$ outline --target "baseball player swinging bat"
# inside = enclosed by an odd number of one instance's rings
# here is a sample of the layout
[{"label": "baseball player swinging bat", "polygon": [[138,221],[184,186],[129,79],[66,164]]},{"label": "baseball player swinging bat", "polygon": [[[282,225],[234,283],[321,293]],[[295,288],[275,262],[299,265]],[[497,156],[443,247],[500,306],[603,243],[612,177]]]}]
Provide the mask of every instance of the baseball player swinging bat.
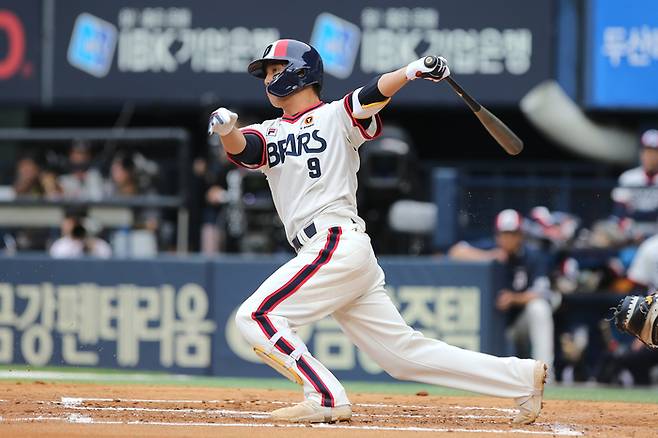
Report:
[{"label": "baseball player swinging bat", "polygon": [[[522,140],[498,118],[475,100],[451,77],[446,77],[445,80],[450,85],[457,95],[461,97],[480,121],[485,128],[490,134],[509,155],[517,155],[522,151],[524,146]],[[425,65],[429,68],[436,66],[439,60],[436,56],[427,56],[424,61]]]},{"label": "baseball player swinging bat", "polygon": [[401,88],[419,78],[439,82],[450,75],[447,61],[440,57],[428,68],[423,57],[372,79],[369,83],[332,102],[322,101],[323,66],[320,54],[307,43],[283,38],[267,46],[262,56],[249,64],[247,71],[261,80],[270,104],[282,111],[279,117],[239,128],[235,125],[239,115],[223,107],[211,113],[208,134],[218,134],[229,159],[240,166],[260,171],[266,175],[274,203],[296,255],[265,280],[236,311],[235,322],[238,329],[262,361],[304,388],[304,402],[280,408],[269,414],[272,420],[300,422],[348,421],[353,414],[346,390],[334,375],[311,353],[296,329],[331,314],[351,340],[394,377],[512,398],[520,411],[513,421],[520,424],[532,423],[539,415],[547,366],[541,361],[508,357],[500,358],[459,348],[438,340],[425,337],[408,326],[386,292],[384,274],[377,261],[356,204],[357,176],[360,160],[358,149],[382,132],[381,111]]}]

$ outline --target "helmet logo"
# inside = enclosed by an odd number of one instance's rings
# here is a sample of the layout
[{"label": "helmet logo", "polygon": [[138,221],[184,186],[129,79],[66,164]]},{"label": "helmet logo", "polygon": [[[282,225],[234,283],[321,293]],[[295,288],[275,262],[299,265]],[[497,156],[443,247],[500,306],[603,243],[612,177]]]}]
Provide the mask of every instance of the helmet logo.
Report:
[{"label": "helmet logo", "polygon": [[263,55],[262,56],[262,57],[266,57],[271,50],[272,48],[272,44],[271,44],[269,45],[265,48]]}]

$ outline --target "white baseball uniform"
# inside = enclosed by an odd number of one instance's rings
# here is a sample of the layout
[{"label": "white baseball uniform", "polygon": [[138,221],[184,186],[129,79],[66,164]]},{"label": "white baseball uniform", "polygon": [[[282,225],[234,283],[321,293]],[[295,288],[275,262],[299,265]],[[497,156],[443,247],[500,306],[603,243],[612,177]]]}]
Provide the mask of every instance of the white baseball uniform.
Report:
[{"label": "white baseball uniform", "polygon": [[611,194],[613,201],[625,205],[629,212],[649,212],[658,210],[658,175],[648,175],[642,167],[637,167],[626,171],[619,176],[618,182],[618,186],[614,188]]},{"label": "white baseball uniform", "polygon": [[358,147],[381,132],[381,120],[377,114],[366,130],[354,119],[347,103],[348,96],[341,100],[316,105],[291,117],[286,116],[244,128],[243,132],[258,135],[265,146],[261,164],[248,167],[261,169],[267,177],[277,210],[284,224],[289,241],[299,249],[297,256],[278,269],[239,308],[236,318],[238,328],[252,346],[262,349],[295,370],[303,380],[305,396],[327,407],[350,404],[344,388],[330,371],[314,358],[296,333],[296,329],[331,314],[349,338],[393,377],[510,398],[525,397],[533,392],[534,361],[511,357],[502,358],[458,348],[424,336],[406,324],[384,289],[384,274],[376,259],[362,219],[358,217],[356,205],[357,173],[359,166]]},{"label": "white baseball uniform", "polygon": [[628,277],[633,281],[652,289],[658,288],[658,234],[646,240],[640,245],[628,271]]}]

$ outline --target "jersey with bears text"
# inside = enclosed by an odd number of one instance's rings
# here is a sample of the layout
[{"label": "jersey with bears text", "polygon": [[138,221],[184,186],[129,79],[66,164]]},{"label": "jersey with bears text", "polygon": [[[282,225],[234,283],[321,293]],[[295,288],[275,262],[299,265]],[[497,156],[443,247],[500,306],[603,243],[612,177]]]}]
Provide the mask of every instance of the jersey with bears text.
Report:
[{"label": "jersey with bears text", "polygon": [[265,146],[261,163],[254,165],[237,164],[254,169],[259,169],[266,175],[276,209],[284,225],[289,242],[316,217],[322,214],[334,214],[351,218],[365,225],[358,216],[356,203],[357,173],[360,163],[358,149],[364,142],[378,136],[381,131],[381,120],[377,114],[366,130],[353,118],[348,101],[350,94],[344,98],[330,103],[322,102],[292,116],[286,116],[241,128],[242,133],[257,134]]}]

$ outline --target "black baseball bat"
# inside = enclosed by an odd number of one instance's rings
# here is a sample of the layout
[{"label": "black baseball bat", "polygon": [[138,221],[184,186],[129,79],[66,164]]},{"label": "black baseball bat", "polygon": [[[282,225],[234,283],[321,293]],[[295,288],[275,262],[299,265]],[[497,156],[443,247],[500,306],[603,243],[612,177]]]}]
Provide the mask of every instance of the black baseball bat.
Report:
[{"label": "black baseball bat", "polygon": [[[504,123],[467,93],[451,76],[444,79],[451,87],[464,101],[469,107],[480,121],[485,128],[490,134],[509,155],[518,155],[523,149],[524,145],[522,140]],[[438,59],[432,55],[425,58],[424,63],[426,67],[430,68],[436,65]]]}]

